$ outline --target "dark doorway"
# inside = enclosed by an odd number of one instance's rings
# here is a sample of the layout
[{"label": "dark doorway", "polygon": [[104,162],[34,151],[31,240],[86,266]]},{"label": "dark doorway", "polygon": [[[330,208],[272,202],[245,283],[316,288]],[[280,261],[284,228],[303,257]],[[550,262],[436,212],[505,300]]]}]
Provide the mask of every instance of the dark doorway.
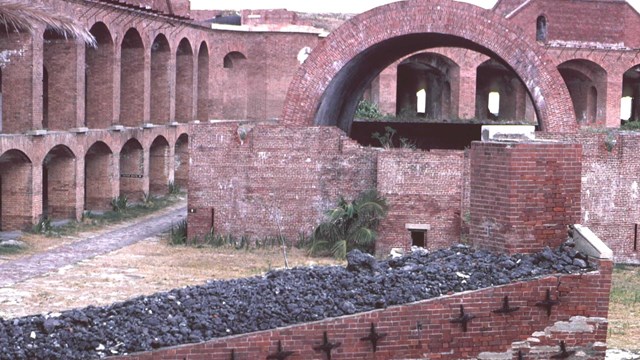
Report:
[{"label": "dark doorway", "polygon": [[425,247],[426,245],[426,231],[422,230],[411,230],[412,246]]}]

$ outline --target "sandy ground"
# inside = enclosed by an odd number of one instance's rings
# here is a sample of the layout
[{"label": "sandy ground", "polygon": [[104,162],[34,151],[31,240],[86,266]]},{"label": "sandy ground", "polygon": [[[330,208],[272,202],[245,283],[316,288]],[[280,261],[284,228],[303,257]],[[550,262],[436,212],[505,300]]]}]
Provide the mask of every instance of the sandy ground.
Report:
[{"label": "sandy ground", "polygon": [[[190,285],[204,284],[207,280],[225,279],[258,275],[274,268],[284,267],[283,257],[280,249],[238,250],[227,248],[200,248],[168,245],[166,235],[146,239],[131,246],[72,265],[66,266],[54,272],[22,282],[7,288],[0,288],[0,316],[6,318],[17,317],[32,314],[54,312],[91,305],[103,305],[138,296]],[[288,249],[290,266],[307,266],[321,264],[333,264],[333,260],[309,258],[303,251],[294,248]],[[51,246],[45,244],[50,240],[34,237],[28,241],[43,241],[40,245],[43,250]]]}]

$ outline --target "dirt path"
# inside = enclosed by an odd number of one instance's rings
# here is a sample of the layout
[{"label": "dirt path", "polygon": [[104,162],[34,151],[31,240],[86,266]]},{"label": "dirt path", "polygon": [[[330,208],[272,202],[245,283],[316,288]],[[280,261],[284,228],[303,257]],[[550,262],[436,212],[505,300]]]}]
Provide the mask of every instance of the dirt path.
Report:
[{"label": "dirt path", "polygon": [[176,223],[186,217],[186,207],[183,203],[165,210],[152,217],[147,217],[130,222],[126,225],[88,238],[55,248],[51,250],[0,264],[0,287],[8,287],[18,283],[79,262],[96,256],[114,251],[150,237],[168,231]]}]

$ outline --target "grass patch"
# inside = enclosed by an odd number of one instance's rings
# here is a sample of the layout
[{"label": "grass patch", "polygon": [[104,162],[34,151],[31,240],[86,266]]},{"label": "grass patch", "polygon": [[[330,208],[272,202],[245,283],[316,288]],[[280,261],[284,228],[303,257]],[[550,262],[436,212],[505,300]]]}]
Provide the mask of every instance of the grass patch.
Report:
[{"label": "grass patch", "polygon": [[5,255],[12,255],[20,253],[26,250],[26,247],[10,246],[0,246],[0,256]]},{"label": "grass patch", "polygon": [[614,267],[612,286],[610,295],[609,316],[608,344],[610,348],[616,348],[634,350],[640,349],[640,345],[635,339],[640,338],[640,266],[624,265],[621,264]]},{"label": "grass patch", "polygon": [[112,199],[112,210],[101,213],[92,213],[90,210],[84,213],[81,221],[71,221],[63,225],[57,226],[53,226],[49,219],[44,218],[32,228],[32,233],[41,234],[50,237],[55,237],[68,235],[72,235],[80,231],[84,231],[98,228],[107,225],[141,217],[170,206],[184,199],[183,195],[168,194],[170,195],[159,197],[145,197],[144,201],[140,203],[129,203],[125,196]]}]

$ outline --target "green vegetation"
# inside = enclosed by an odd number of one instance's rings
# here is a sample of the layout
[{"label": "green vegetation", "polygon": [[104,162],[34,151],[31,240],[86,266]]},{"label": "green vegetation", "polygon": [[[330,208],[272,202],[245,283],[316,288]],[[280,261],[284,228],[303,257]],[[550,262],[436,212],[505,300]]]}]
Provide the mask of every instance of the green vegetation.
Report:
[{"label": "green vegetation", "polygon": [[361,100],[358,104],[355,115],[356,118],[373,119],[381,119],[385,117],[379,110],[376,104],[370,102],[366,100]]},{"label": "green vegetation", "polygon": [[180,193],[181,191],[181,190],[180,186],[173,181],[168,182],[168,186],[169,194],[176,195]]},{"label": "green vegetation", "polygon": [[128,201],[126,195],[119,195],[119,196],[112,199],[111,202],[112,210],[115,212],[123,212],[126,210]]},{"label": "green vegetation", "polygon": [[375,189],[361,193],[355,200],[350,202],[341,197],[335,207],[327,212],[328,219],[317,226],[312,236],[309,253],[315,256],[325,256],[330,255],[338,259],[344,259],[349,251],[356,249],[370,253],[374,252],[377,235],[377,227],[386,214],[388,209],[386,199],[380,196]]},{"label": "green vegetation", "polygon": [[640,349],[639,344],[634,339],[640,338],[640,322],[637,320],[640,313],[640,266],[635,266],[618,264],[614,267],[612,279],[612,286],[610,294],[609,314],[608,345],[613,348],[634,349]]},{"label": "green vegetation", "polygon": [[147,215],[164,208],[170,206],[183,199],[182,197],[172,195],[168,195],[163,197],[157,197],[149,198],[147,203],[129,204],[126,196],[120,196],[111,200],[112,210],[101,213],[94,213],[88,210],[84,213],[81,221],[71,221],[63,225],[58,226],[54,226],[49,218],[43,218],[37,224],[32,227],[31,232],[51,237],[74,234],[79,231],[91,229],[103,226],[107,224],[115,223]]},{"label": "green vegetation", "polygon": [[628,121],[620,126],[620,129],[623,130],[636,131],[640,131],[640,121]]},{"label": "green vegetation", "polygon": [[393,139],[397,133],[397,132],[394,128],[389,126],[385,126],[385,134],[380,134],[379,132],[375,132],[370,136],[379,142],[381,147],[388,149],[398,147],[410,149],[416,149],[415,143],[407,138],[401,136],[398,140],[399,144]]}]

